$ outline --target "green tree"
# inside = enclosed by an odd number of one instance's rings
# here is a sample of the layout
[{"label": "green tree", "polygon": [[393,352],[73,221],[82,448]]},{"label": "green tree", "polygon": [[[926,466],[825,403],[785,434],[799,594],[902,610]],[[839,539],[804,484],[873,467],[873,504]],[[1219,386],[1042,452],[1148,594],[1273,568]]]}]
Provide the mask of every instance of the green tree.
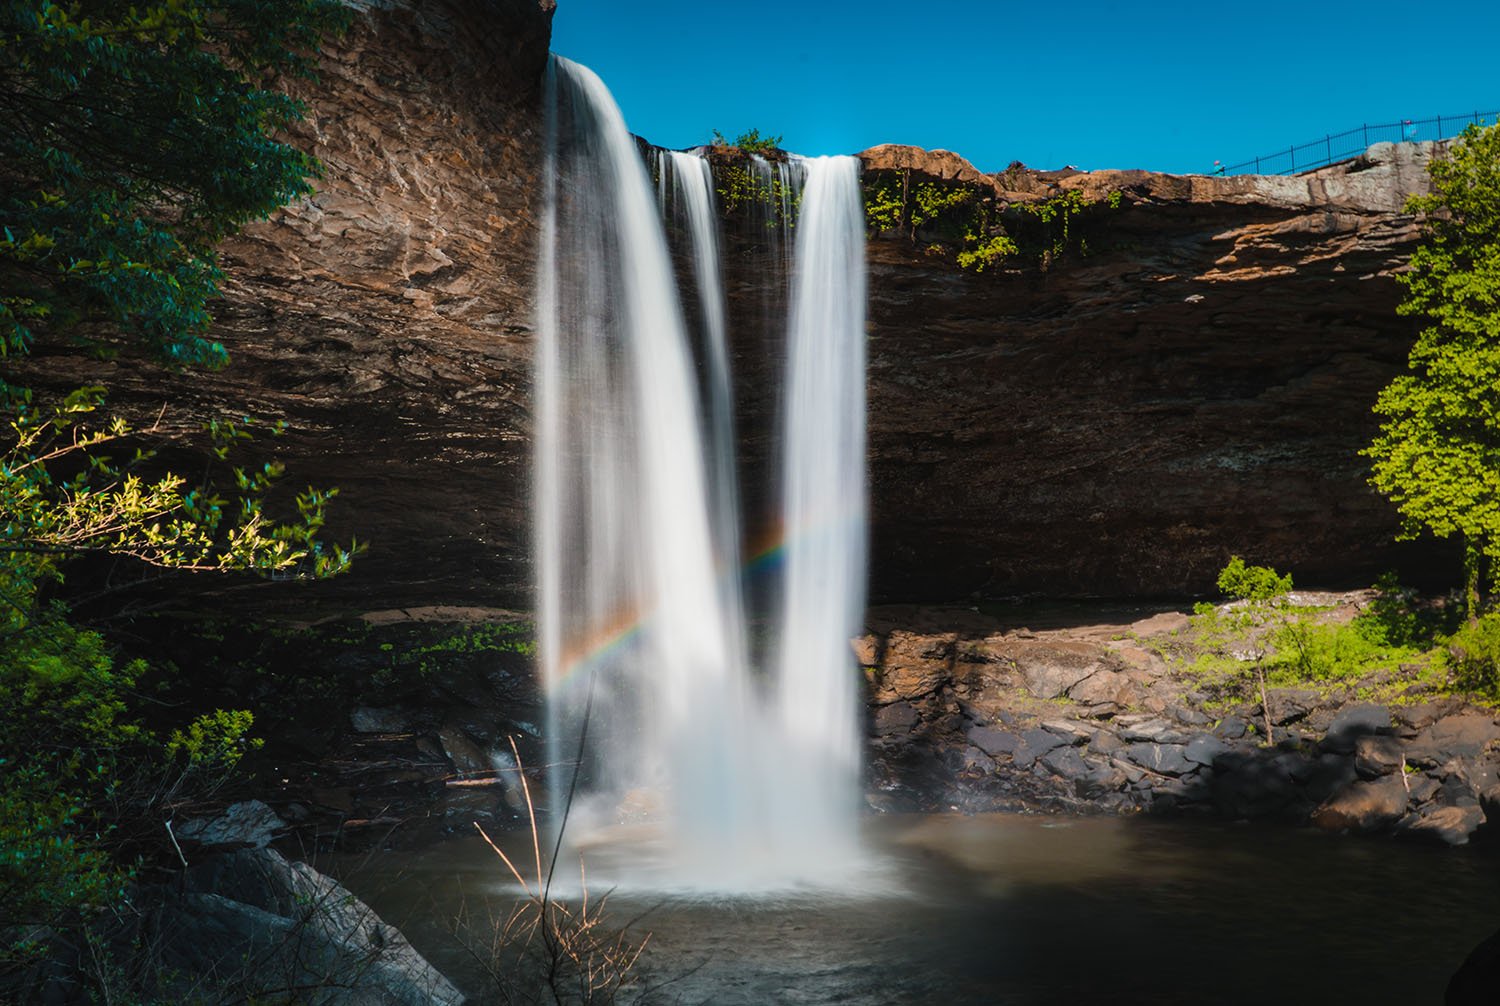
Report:
[{"label": "green tree", "polygon": [[[0,0],[0,354],[26,353],[37,343],[134,341],[171,366],[223,366],[228,354],[208,338],[209,306],[221,279],[215,248],[224,236],[310,190],[319,165],[310,155],[275,137],[305,114],[302,106],[276,87],[278,78],[310,73],[319,40],[348,18],[340,0],[150,0],[132,5],[110,0]],[[16,923],[52,923],[118,897],[121,867],[111,856],[121,820],[170,808],[192,775],[216,777],[243,752],[252,717],[241,710],[183,711],[174,730],[159,736],[142,726],[136,689],[144,664],[118,661],[103,636],[82,626],[49,594],[73,557],[99,551],[175,569],[331,576],[345,570],[356,547],[325,546],[320,538],[329,491],[307,490],[287,518],[275,518],[264,500],[283,472],[278,462],[232,468],[230,449],[250,437],[250,420],[209,420],[202,430],[223,477],[189,480],[154,465],[151,450],[156,433],[99,414],[105,389],[90,386],[46,403],[27,389],[0,383],[0,623],[0,934]],[[12,947],[0,940],[0,977]]]},{"label": "green tree", "polygon": [[1500,130],[1470,126],[1444,156],[1434,158],[1429,167],[1432,191],[1408,200],[1408,212],[1424,215],[1424,236],[1401,280],[1407,291],[1399,312],[1423,319],[1406,373],[1395,378],[1381,393],[1374,410],[1385,419],[1379,433],[1364,453],[1373,460],[1371,484],[1395,503],[1403,519],[1401,538],[1413,538],[1425,529],[1440,538],[1460,536],[1463,546],[1465,608],[1471,622],[1478,617],[1482,566],[1500,558]]},{"label": "green tree", "polygon": [[318,164],[310,155],[274,136],[303,116],[303,106],[269,84],[278,73],[307,73],[318,38],[343,24],[347,11],[337,0],[161,0],[130,5],[114,0],[9,0],[0,3],[0,282],[0,350],[24,351],[35,337],[75,335],[80,321],[101,320],[147,344],[171,361],[220,365],[225,349],[203,337],[220,277],[214,247],[224,236],[310,190]]},{"label": "green tree", "polygon": [[749,153],[765,153],[778,150],[783,139],[782,135],[762,135],[758,128],[752,128],[739,134],[731,141],[717,129],[712,130],[713,138],[712,145],[716,147],[733,147]]}]

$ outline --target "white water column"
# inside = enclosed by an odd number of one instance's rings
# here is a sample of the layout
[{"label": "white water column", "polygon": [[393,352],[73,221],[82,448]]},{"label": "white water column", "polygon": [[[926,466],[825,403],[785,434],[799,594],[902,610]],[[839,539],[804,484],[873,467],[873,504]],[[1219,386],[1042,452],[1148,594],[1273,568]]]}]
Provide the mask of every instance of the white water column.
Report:
[{"label": "white water column", "polygon": [[[769,627],[776,664],[757,673],[745,659],[730,367],[712,180],[706,160],[684,153],[660,156],[657,192],[605,85],[587,69],[555,56],[548,75],[549,154],[538,293],[536,504],[539,646],[547,692],[552,809],[560,812],[579,763],[579,793],[565,833],[577,842],[630,847],[615,825],[653,820],[658,838],[644,854],[607,857],[602,882],[743,893],[834,882],[855,867],[859,755],[858,676],[849,647],[864,601],[863,340],[864,294],[863,225],[856,160],[836,157],[777,166],[776,178],[806,180],[796,238],[784,430],[785,597]],[[701,368],[696,364],[657,200],[683,210],[701,324]],[[785,223],[797,199],[785,183],[774,191]]]},{"label": "white water column", "polygon": [[701,354],[706,372],[707,441],[705,448],[709,473],[709,489],[715,550],[732,653],[744,659],[743,604],[740,576],[740,510],[735,461],[734,397],[729,352],[714,183],[709,162],[698,154],[682,151],[661,151],[658,156],[659,194],[665,213],[677,209],[687,234],[699,309]]},{"label": "white water column", "polygon": [[737,612],[725,611],[713,541],[695,376],[662,226],[640,153],[606,88],[590,70],[555,56],[549,72],[552,195],[547,204],[539,304],[536,513],[539,575],[539,650],[548,692],[553,806],[560,809],[580,746],[585,708],[590,708],[583,792],[618,792],[645,787],[664,795],[681,832],[710,832],[696,841],[729,840],[740,828],[727,793],[741,789],[749,757],[743,732],[744,674],[731,646]]},{"label": "white water column", "polygon": [[785,560],[777,674],[778,718],[796,768],[788,777],[788,796],[795,795],[807,842],[835,854],[854,845],[860,770],[860,680],[849,640],[863,631],[867,558],[867,483],[865,449],[865,298],[864,217],[857,158],[826,157],[802,160],[806,177],[796,229],[782,437],[783,475],[782,518]]}]

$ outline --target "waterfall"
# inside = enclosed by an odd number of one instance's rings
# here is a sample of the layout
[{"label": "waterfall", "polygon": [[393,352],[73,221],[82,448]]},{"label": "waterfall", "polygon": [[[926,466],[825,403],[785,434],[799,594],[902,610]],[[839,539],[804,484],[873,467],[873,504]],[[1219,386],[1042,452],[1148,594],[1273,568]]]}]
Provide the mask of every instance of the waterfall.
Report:
[{"label": "waterfall", "polygon": [[[564,836],[573,845],[605,840],[619,824],[648,820],[658,829],[653,858],[605,872],[607,881],[745,892],[829,879],[852,866],[858,801],[858,679],[848,641],[858,630],[864,580],[863,501],[863,224],[856,159],[833,158],[754,168],[778,179],[779,219],[788,228],[797,203],[794,183],[806,179],[796,237],[784,429],[785,600],[769,626],[775,669],[751,667],[740,581],[740,518],[735,476],[732,376],[712,175],[707,160],[686,152],[658,155],[655,191],[639,148],[603,83],[586,68],[554,56],[548,71],[548,154],[538,287],[536,514],[539,655],[547,696],[551,807],[568,813]],[[697,298],[680,293],[663,213],[670,219]]]},{"label": "waterfall", "polygon": [[[735,435],[733,390],[711,168],[706,158],[679,151],[660,151],[657,160],[660,199],[665,214],[676,208],[689,238],[693,279],[698,295],[701,358],[705,360],[708,372],[705,407],[708,417],[709,488],[716,561],[721,570],[720,585],[725,610],[733,616],[744,611],[740,580],[734,573],[740,565],[740,517],[735,466]],[[739,617],[731,617],[729,628],[737,632],[731,643],[734,653],[745,653]]]},{"label": "waterfall", "polygon": [[789,777],[798,790],[803,826],[822,848],[850,845],[858,792],[859,751],[857,669],[848,641],[861,631],[865,603],[866,543],[864,261],[864,219],[857,159],[849,157],[805,159],[806,178],[796,233],[783,414],[783,493],[781,511],[785,559],[777,680],[779,718],[799,770]]}]

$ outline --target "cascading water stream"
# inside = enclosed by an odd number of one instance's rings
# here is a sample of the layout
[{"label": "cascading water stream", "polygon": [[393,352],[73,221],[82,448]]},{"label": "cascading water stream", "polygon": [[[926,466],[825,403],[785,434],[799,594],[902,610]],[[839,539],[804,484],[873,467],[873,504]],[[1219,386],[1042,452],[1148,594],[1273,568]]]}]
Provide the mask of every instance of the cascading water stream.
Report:
[{"label": "cascading water stream", "polygon": [[[735,441],[734,404],[712,174],[707,159],[682,151],[659,151],[656,167],[659,173],[658,195],[666,214],[677,208],[688,236],[699,309],[700,337],[698,341],[708,368],[707,387],[709,489],[717,565],[721,569],[720,586],[726,611],[739,613],[744,611],[740,579],[735,573],[740,564],[740,513],[735,466]],[[732,652],[744,656],[744,639],[737,635],[731,642]],[[729,629],[738,631],[742,619],[730,618]]]},{"label": "cascading water stream", "polygon": [[776,686],[780,722],[799,771],[789,774],[789,785],[796,788],[803,831],[813,848],[846,850],[853,846],[858,794],[859,755],[857,669],[848,641],[861,631],[865,603],[866,543],[864,260],[864,220],[857,159],[851,157],[804,159],[806,178],[796,236],[782,438],[784,482],[781,515],[786,553]]},{"label": "cascading water stream", "polygon": [[[735,482],[733,399],[712,179],[707,161],[683,152],[659,157],[656,199],[640,151],[603,84],[588,70],[555,56],[549,70],[549,161],[538,301],[536,501],[540,656],[548,695],[552,807],[561,811],[576,762],[580,781],[565,833],[574,845],[607,836],[615,825],[648,818],[660,826],[655,862],[625,863],[605,872],[608,882],[749,893],[811,882],[832,883],[856,866],[859,679],[847,641],[858,631],[864,580],[863,222],[856,160],[834,157],[754,169],[776,179],[777,219],[788,226],[804,178],[796,246],[783,437],[785,597],[769,627],[777,667],[761,673],[749,666],[739,572],[739,510]],[[696,289],[699,339],[691,339],[656,201],[681,212]]]}]

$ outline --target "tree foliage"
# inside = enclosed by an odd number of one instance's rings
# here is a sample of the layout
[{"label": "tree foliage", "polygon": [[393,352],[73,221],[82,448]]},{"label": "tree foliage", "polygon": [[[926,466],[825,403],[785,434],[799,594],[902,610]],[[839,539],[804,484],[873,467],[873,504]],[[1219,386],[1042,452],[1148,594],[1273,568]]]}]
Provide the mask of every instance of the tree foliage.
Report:
[{"label": "tree foliage", "polygon": [[[135,340],[171,366],[223,365],[227,353],[206,336],[220,278],[215,245],[237,228],[310,191],[317,160],[275,136],[301,118],[304,108],[274,85],[281,76],[309,73],[318,41],[348,16],[339,0],[145,0],[134,5],[107,0],[0,0],[0,354],[26,353],[39,341]],[[101,634],[81,626],[51,594],[73,557],[98,551],[175,569],[331,576],[345,570],[358,546],[325,545],[320,538],[330,491],[309,490],[295,499],[295,514],[275,518],[265,500],[284,472],[277,461],[234,468],[231,449],[251,438],[251,419],[210,420],[201,428],[215,463],[195,481],[164,469],[152,456],[166,432],[160,424],[141,430],[100,414],[105,389],[88,386],[46,403],[29,390],[0,383],[4,444],[0,448],[0,978],[19,923],[61,924],[120,895],[120,823],[170,813],[194,784],[217,781],[247,747],[248,711],[175,709],[165,733],[148,730],[140,716],[142,662],[119,660]]]},{"label": "tree foliage", "polygon": [[1241,556],[1232,556],[1217,578],[1216,584],[1223,593],[1234,599],[1267,602],[1277,600],[1291,591],[1293,586],[1291,574],[1281,575],[1272,567],[1246,565]]},{"label": "tree foliage", "polygon": [[730,140],[717,129],[712,130],[714,147],[735,147],[747,153],[768,153],[779,149],[783,139],[782,135],[761,134],[759,128],[751,128]]},{"label": "tree foliage", "polygon": [[112,0],[9,0],[0,4],[0,279],[0,350],[23,352],[35,337],[68,335],[82,320],[106,320],[175,362],[219,365],[226,359],[223,347],[202,337],[220,277],[214,247],[229,232],[308,192],[317,161],[274,135],[302,117],[302,105],[268,84],[273,74],[309,72],[309,51],[347,16],[338,0],[161,0],[131,5]]},{"label": "tree foliage", "polygon": [[1464,541],[1466,597],[1471,617],[1476,615],[1481,560],[1500,559],[1500,129],[1470,126],[1448,153],[1430,162],[1431,192],[1408,201],[1408,211],[1424,215],[1424,237],[1401,280],[1407,291],[1400,312],[1421,319],[1423,325],[1410,355],[1408,372],[1396,378],[1382,391],[1374,410],[1385,419],[1379,434],[1364,453],[1373,460],[1371,484],[1395,503],[1403,518],[1402,538],[1413,538],[1425,529],[1440,538],[1458,535]]}]

